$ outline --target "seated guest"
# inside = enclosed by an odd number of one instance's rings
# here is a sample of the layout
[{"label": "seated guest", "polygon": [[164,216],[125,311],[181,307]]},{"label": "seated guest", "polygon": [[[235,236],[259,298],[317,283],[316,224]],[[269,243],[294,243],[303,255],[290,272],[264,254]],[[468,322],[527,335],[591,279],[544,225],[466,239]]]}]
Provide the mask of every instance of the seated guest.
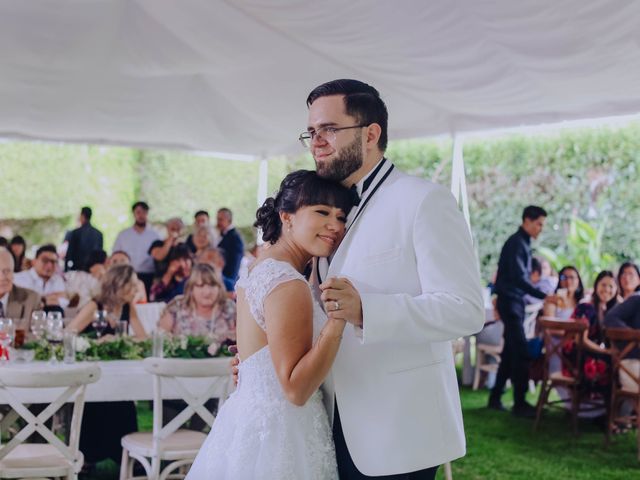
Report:
[{"label": "seated guest", "polygon": [[[582,359],[582,366],[585,378],[585,387],[592,393],[598,392],[602,394],[607,394],[610,387],[610,357],[604,345],[605,340],[604,329],[604,320],[606,313],[616,306],[618,302],[617,295],[617,285],[613,272],[605,270],[599,273],[594,284],[593,294],[590,302],[580,303],[575,309],[571,318],[588,326],[584,334],[584,343],[586,351]],[[568,344],[563,347],[564,352],[571,355],[574,349],[574,344]]]},{"label": "seated guest", "polygon": [[179,239],[181,235],[184,225],[180,218],[175,217],[168,220],[166,223],[167,236],[165,240],[156,240],[150,245],[149,252],[154,261],[155,269],[155,275],[160,276],[165,273],[168,265],[168,257],[175,246],[179,244]]},{"label": "seated guest", "polygon": [[41,308],[41,298],[36,292],[14,285],[14,256],[5,248],[0,246],[0,317],[5,317],[17,319],[24,319],[27,324],[20,326],[28,330],[32,311],[37,310]]},{"label": "seated guest", "polygon": [[629,295],[626,300],[618,304],[606,313],[604,319],[604,324],[605,328],[625,328],[640,329],[640,294]]},{"label": "seated guest", "polygon": [[184,295],[177,296],[166,307],[162,314],[158,324],[158,328],[176,335],[183,334],[201,336],[212,335],[219,344],[228,339],[235,341],[235,318],[236,310],[235,303],[227,297],[225,288],[220,282],[219,277],[211,266],[206,264],[198,264],[193,267],[192,273],[186,284]]},{"label": "seated guest", "polygon": [[187,237],[186,244],[190,249],[192,253],[196,254],[196,248],[193,241],[193,237],[195,233],[199,227],[208,227],[212,245],[216,245],[220,239],[220,235],[213,227],[210,223],[210,218],[208,212],[204,210],[200,210],[195,213],[194,218],[194,223],[192,229],[192,233]]},{"label": "seated guest", "polygon": [[196,229],[192,237],[192,241],[194,256],[197,262],[200,260],[200,256],[209,248],[214,246],[212,237],[211,232],[211,228],[207,226],[201,226]]},{"label": "seated guest", "polygon": [[94,330],[92,323],[97,310],[107,310],[108,325],[102,334],[111,334],[115,333],[119,321],[124,320],[130,323],[136,337],[142,339],[147,338],[143,327],[138,318],[133,303],[138,287],[137,276],[131,265],[115,265],[108,269],[101,280],[98,294],[84,306],[72,321],[67,325],[67,330],[81,332],[90,332]]},{"label": "seated guest", "polygon": [[81,308],[100,292],[100,281],[106,270],[107,253],[103,250],[95,250],[90,253],[85,262],[85,270],[71,270],[65,273],[66,288],[67,294],[70,300],[70,306],[75,306]]},{"label": "seated guest", "polygon": [[[109,458],[119,463],[122,454],[121,439],[126,434],[137,431],[137,417],[134,401],[122,401],[120,402],[91,402],[86,404],[82,421],[80,441],[80,448],[85,458],[85,468],[90,469],[96,462]],[[117,322],[123,320],[129,322],[136,338],[144,339],[146,335],[133,306],[133,300],[137,291],[137,277],[132,265],[115,265],[108,269],[101,281],[99,294],[82,308],[78,314],[65,329],[80,332],[90,332],[95,329],[92,324],[96,310],[107,310],[108,325],[102,334],[113,334],[116,330]]]},{"label": "seated guest", "polygon": [[[112,266],[119,265],[130,265],[131,261],[129,256],[126,252],[122,251],[114,251],[111,255],[107,260],[105,265],[107,269],[111,268]],[[142,304],[147,303],[147,299],[146,288],[141,279],[137,279],[137,292],[133,304]]]},{"label": "seated guest", "polygon": [[630,262],[624,262],[621,266],[618,272],[618,284],[620,291],[620,295],[624,301],[625,300],[634,293],[640,291],[640,269],[637,264]]},{"label": "seated guest", "polygon": [[[534,287],[548,295],[551,295],[556,287],[549,277],[542,277],[542,263],[540,259],[536,257],[532,257],[531,262],[531,269],[530,278],[531,282]],[[541,303],[541,300],[528,294],[525,294],[524,299],[526,304],[534,304]]]},{"label": "seated guest", "polygon": [[42,246],[38,249],[31,269],[17,273],[15,276],[15,284],[22,287],[35,291],[41,296],[43,301],[45,310],[57,310],[61,311],[68,306],[69,302],[66,292],[66,288],[64,280],[62,276],[56,272],[58,264],[58,254],[55,246],[51,244],[47,244]]},{"label": "seated guest", "polygon": [[190,251],[186,245],[182,244],[175,247],[168,258],[168,266],[166,271],[160,279],[156,280],[151,289],[150,296],[152,302],[169,302],[176,296],[184,293],[185,284],[191,272],[192,264],[192,259]]},{"label": "seated guest", "polygon": [[30,269],[31,267],[31,262],[26,257],[26,242],[22,236],[18,235],[12,238],[10,242],[10,250],[14,257],[15,263],[15,273]]},{"label": "seated guest", "polygon": [[235,283],[232,279],[225,277],[223,273],[225,264],[225,260],[223,254],[219,248],[213,247],[208,247],[198,259],[199,263],[207,264],[213,267],[216,272],[221,279],[227,291],[233,299],[234,297]]},{"label": "seated guest", "polygon": [[[605,314],[604,323],[605,328],[623,328],[640,329],[640,294],[632,294],[625,300],[614,307]],[[640,376],[640,351],[634,349],[624,361],[620,362],[636,376]],[[630,378],[627,373],[621,370],[619,379],[623,388],[636,390],[637,386],[634,380]],[[628,404],[621,405],[620,414],[624,416],[631,414],[633,406]]]},{"label": "seated guest", "polygon": [[550,302],[545,302],[543,309],[543,315],[553,317],[560,319],[568,320],[584,296],[584,287],[579,273],[575,267],[571,266],[564,266],[559,273],[559,280],[558,285],[555,291],[557,296],[557,304]]}]

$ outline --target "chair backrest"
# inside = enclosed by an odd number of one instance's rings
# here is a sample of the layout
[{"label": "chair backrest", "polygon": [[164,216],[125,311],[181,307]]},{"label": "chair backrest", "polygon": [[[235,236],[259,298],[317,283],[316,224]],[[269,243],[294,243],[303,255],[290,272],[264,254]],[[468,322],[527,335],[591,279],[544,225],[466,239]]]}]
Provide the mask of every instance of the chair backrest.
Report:
[{"label": "chair backrest", "polygon": [[166,305],[164,302],[151,302],[153,303],[139,304],[135,305],[136,312],[141,323],[145,331],[148,335],[152,334],[157,329],[157,325],[163,310]]},{"label": "chair backrest", "polygon": [[525,318],[523,324],[526,339],[531,339],[535,337],[536,331],[537,317],[543,306],[543,302],[540,302],[531,304],[525,306]]},{"label": "chair backrest", "polygon": [[[542,332],[545,351],[545,371],[548,371],[550,359],[556,356],[560,358],[562,366],[571,376],[577,380],[581,378],[581,359],[583,351],[584,333],[588,327],[583,323],[556,319],[552,317],[541,317],[540,322],[540,327]],[[565,347],[569,342],[573,342],[575,354],[569,355],[565,352]]]},{"label": "chair backrest", "polygon": [[638,355],[640,352],[640,330],[625,328],[606,328],[605,335],[609,341],[612,361],[612,368],[613,374],[619,378],[622,384],[622,388],[627,392],[636,393],[640,393],[640,372],[638,366],[640,359]]},{"label": "chair backrest", "polygon": [[[143,361],[144,369],[154,376],[153,435],[156,446],[159,441],[165,439],[179,429],[181,425],[195,414],[199,415],[210,427],[213,423],[215,417],[205,408],[205,403],[211,398],[215,397],[219,398],[219,407],[224,402],[231,388],[232,384],[230,358],[190,359],[180,359],[148,358]],[[186,407],[173,419],[163,427],[162,414],[162,386],[163,382],[171,385],[174,390],[179,392],[181,397],[186,403]],[[186,388],[181,380],[188,378],[207,378],[211,380],[205,383],[203,391],[194,393],[191,388]]]},{"label": "chair backrest", "polygon": [[[69,462],[75,473],[79,472],[82,466],[82,454],[79,450],[79,438],[84,406],[84,397],[86,385],[95,382],[100,378],[101,372],[100,367],[95,364],[82,364],[59,366],[51,366],[47,364],[38,362],[22,366],[4,366],[0,368],[0,403],[7,403],[19,416],[23,418],[26,424],[8,443],[0,448],[0,460],[4,458],[19,445],[23,443],[35,432],[39,433],[46,441],[57,449]],[[20,401],[15,389],[30,388],[60,388],[66,387],[63,392],[40,413],[36,416]],[[62,406],[75,396],[69,439],[67,444],[60,440],[45,424]]]}]

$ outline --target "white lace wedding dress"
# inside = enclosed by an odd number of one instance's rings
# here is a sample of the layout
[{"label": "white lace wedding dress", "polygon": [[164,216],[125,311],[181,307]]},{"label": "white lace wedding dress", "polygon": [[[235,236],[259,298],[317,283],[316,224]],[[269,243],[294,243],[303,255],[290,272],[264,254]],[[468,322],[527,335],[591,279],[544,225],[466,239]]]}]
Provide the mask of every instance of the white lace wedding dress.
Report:
[{"label": "white lace wedding dress", "polygon": [[[316,391],[303,407],[298,407],[288,401],[277,378],[268,345],[240,362],[238,385],[235,391],[223,405],[217,416],[212,429],[187,475],[187,480],[239,479],[245,480],[329,480],[338,478],[334,447],[327,414],[322,402],[321,391]],[[237,285],[244,289],[251,313],[260,327],[264,330],[263,300],[276,286],[289,281],[307,281],[289,263],[266,259],[253,268],[247,277],[241,277]],[[326,319],[324,312],[314,299],[314,340]]]}]

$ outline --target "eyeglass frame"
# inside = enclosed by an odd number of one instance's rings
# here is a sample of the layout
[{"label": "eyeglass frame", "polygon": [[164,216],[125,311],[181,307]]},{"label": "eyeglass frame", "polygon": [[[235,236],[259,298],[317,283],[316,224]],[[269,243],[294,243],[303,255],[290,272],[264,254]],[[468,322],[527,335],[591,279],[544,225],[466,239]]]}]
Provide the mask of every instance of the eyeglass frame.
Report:
[{"label": "eyeglass frame", "polygon": [[[324,131],[324,134],[332,134],[334,139],[336,132],[349,129],[360,128],[364,128],[369,126],[370,124],[362,124],[345,127],[341,127],[325,126],[321,127],[316,130],[312,131],[305,131],[300,134],[298,139],[302,144],[306,148],[310,148],[311,144],[313,140],[319,133],[319,132]],[[321,137],[328,140],[322,133],[320,133]]]}]

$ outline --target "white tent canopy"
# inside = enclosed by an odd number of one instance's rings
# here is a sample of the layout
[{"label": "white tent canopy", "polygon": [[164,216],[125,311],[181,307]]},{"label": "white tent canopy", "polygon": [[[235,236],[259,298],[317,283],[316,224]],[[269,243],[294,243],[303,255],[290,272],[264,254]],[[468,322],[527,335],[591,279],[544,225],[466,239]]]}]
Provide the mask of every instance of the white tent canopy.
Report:
[{"label": "white tent canopy", "polygon": [[298,150],[297,136],[306,126],[305,98],[312,87],[333,78],[359,78],[380,89],[390,109],[390,138],[409,138],[581,118],[637,113],[640,109],[640,2],[601,0],[581,1],[489,0],[306,1],[284,0],[222,1],[207,0],[7,0],[0,3],[0,135],[7,137],[209,150],[265,156]]}]

